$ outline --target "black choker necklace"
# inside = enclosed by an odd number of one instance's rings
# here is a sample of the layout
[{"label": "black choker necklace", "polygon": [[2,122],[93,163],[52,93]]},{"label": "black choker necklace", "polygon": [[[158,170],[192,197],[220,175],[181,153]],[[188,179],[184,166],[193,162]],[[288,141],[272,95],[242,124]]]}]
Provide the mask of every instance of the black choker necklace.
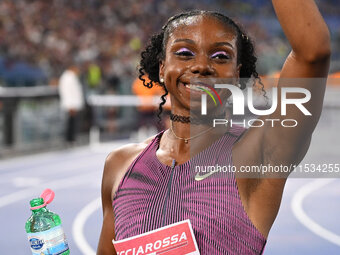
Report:
[{"label": "black choker necklace", "polygon": [[184,116],[171,113],[170,114],[170,120],[174,122],[180,122],[186,124],[208,124],[208,125],[212,124],[214,119],[218,119],[225,118],[225,114],[218,116],[202,116],[199,118],[197,118],[189,116]]},{"label": "black choker necklace", "polygon": [[187,123],[191,123],[192,119],[192,117],[188,116],[184,116],[170,113],[170,117],[171,121],[176,122]]}]

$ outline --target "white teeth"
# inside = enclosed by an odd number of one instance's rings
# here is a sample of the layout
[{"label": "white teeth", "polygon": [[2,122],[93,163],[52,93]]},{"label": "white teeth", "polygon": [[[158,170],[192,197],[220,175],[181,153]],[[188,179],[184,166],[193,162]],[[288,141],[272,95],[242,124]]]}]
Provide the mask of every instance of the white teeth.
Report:
[{"label": "white teeth", "polygon": [[191,84],[187,84],[184,86],[190,89],[191,90],[195,90],[193,91],[203,92],[201,93],[205,92],[201,89],[200,88],[204,87],[206,89],[210,90],[210,89],[204,86],[200,85]]}]

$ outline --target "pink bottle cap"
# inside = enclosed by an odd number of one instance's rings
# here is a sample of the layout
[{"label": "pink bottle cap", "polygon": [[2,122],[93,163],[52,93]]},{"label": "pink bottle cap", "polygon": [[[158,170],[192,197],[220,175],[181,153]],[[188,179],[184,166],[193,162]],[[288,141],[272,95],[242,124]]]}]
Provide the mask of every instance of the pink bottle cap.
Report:
[{"label": "pink bottle cap", "polygon": [[41,199],[42,197],[44,202],[43,204],[38,206],[32,207],[29,209],[34,210],[39,209],[46,206],[48,204],[52,202],[55,196],[54,190],[53,192],[51,189],[45,189],[40,196]]}]

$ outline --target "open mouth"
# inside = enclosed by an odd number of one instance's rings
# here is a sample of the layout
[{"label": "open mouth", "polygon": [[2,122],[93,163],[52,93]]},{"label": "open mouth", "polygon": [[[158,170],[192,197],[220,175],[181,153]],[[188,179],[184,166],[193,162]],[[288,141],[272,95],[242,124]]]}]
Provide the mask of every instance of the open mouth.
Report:
[{"label": "open mouth", "polygon": [[210,96],[217,107],[218,101],[222,106],[222,102],[220,96],[217,91],[216,91],[212,85],[203,82],[199,82],[199,81],[194,83],[193,82],[189,83],[183,83],[183,84],[188,92],[189,90],[190,95],[201,95],[205,93],[206,94]]},{"label": "open mouth", "polygon": [[183,83],[184,86],[191,91],[195,92],[204,93],[209,91],[211,93],[215,93],[215,90],[212,85],[207,84],[200,82],[196,82],[194,83]]},{"label": "open mouth", "polygon": [[206,91],[204,90],[212,90],[209,87],[201,85],[202,84],[185,84],[185,87],[193,91],[201,92],[202,93]]}]

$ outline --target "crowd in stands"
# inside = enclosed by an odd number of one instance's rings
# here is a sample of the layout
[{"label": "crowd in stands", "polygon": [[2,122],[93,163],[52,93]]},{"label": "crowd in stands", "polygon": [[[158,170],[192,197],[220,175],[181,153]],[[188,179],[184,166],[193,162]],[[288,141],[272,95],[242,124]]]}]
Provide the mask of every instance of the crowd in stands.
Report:
[{"label": "crowd in stands", "polygon": [[[81,64],[85,71],[90,70],[87,76],[88,82],[92,87],[102,83],[108,88],[113,87],[122,79],[129,77],[133,80],[137,75],[136,69],[140,56],[140,52],[145,45],[150,35],[159,30],[168,17],[181,11],[194,9],[219,10],[237,19],[246,29],[252,37],[256,38],[257,51],[260,61],[257,69],[261,75],[279,69],[285,56],[289,51],[280,27],[274,15],[270,1],[260,0],[233,1],[221,0],[191,0],[187,1],[173,0],[146,0],[140,1],[130,0],[3,0],[0,3],[0,57],[4,62],[3,68],[8,68],[8,63],[23,62],[36,67],[43,71],[47,83],[53,83],[68,66],[73,63]],[[333,55],[336,60],[340,58],[340,48],[335,47],[340,44],[340,3],[336,0],[319,1],[320,7],[330,26],[334,43]]]}]

